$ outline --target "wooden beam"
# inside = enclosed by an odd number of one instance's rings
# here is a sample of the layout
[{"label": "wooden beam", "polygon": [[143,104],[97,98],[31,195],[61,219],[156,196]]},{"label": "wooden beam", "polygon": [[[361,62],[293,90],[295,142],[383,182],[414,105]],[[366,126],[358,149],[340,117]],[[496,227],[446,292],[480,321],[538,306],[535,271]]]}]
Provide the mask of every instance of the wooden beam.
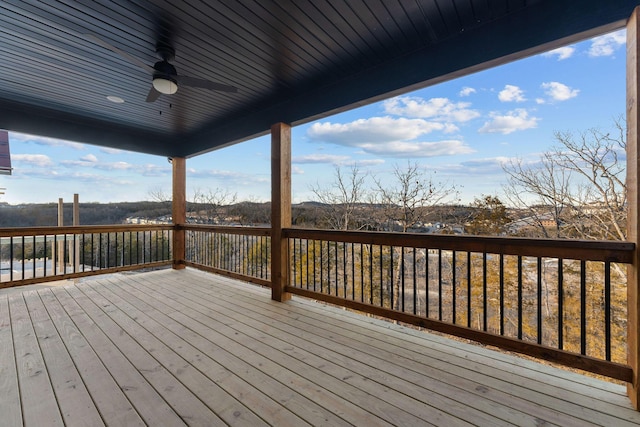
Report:
[{"label": "wooden beam", "polygon": [[[179,225],[184,225],[186,221],[186,158],[174,157],[172,160],[173,173],[172,178],[172,222],[174,226]],[[184,260],[185,260],[185,229],[180,227],[175,227],[173,231],[173,269],[181,269],[185,268]]]},{"label": "wooden beam", "polygon": [[628,385],[628,394],[635,408],[640,410],[640,316],[640,300],[639,295],[640,289],[640,254],[638,247],[640,240],[640,217],[638,213],[640,194],[640,188],[638,184],[640,167],[640,154],[638,144],[640,138],[639,115],[639,91],[638,80],[640,76],[640,56],[638,38],[640,34],[640,21],[639,16],[640,8],[635,8],[627,24],[627,67],[626,74],[627,86],[626,90],[627,106],[627,181],[628,206],[627,239],[636,244],[632,263],[628,268],[627,286],[628,310],[627,338],[628,354],[627,364],[633,369],[632,381]]},{"label": "wooden beam", "polygon": [[288,239],[283,236],[283,229],[291,226],[291,127],[283,123],[276,123],[271,128],[271,171],[272,193],[271,202],[272,206],[271,223],[271,265],[272,299],[278,301],[289,300],[292,294],[285,292],[285,287],[289,285]]}]

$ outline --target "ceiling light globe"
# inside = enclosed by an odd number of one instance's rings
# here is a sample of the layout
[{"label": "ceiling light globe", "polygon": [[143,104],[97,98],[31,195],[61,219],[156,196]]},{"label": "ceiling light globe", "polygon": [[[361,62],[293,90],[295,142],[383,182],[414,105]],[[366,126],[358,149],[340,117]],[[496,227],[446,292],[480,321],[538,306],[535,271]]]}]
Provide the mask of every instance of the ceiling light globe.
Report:
[{"label": "ceiling light globe", "polygon": [[176,93],[178,89],[176,82],[165,78],[158,77],[153,79],[153,87],[159,92],[163,94],[170,95]]}]

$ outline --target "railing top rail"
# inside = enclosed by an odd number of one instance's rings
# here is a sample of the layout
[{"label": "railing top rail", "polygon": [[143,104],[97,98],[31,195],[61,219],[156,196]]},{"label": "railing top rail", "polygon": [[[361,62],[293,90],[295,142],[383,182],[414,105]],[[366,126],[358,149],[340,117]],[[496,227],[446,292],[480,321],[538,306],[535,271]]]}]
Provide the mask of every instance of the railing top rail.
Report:
[{"label": "railing top rail", "polygon": [[425,234],[417,233],[402,233],[359,231],[347,231],[291,228],[283,229],[284,236],[290,238],[300,238],[314,240],[326,240],[350,243],[356,243],[450,250],[485,253],[596,261],[605,261],[623,263],[631,263],[635,246],[633,242],[619,241],[598,241],[559,239],[548,239],[509,237],[493,237]]},{"label": "railing top rail", "polygon": [[141,225],[135,224],[123,224],[121,225],[95,225],[65,226],[59,227],[55,226],[41,227],[27,227],[5,228],[0,228],[0,237],[32,236],[56,234],[68,234],[99,233],[131,231],[133,232],[140,231],[172,230],[174,226],[170,224],[145,224]]},{"label": "railing top rail", "polygon": [[256,227],[234,226],[221,226],[215,225],[193,224],[180,224],[178,227],[185,230],[202,231],[208,231],[222,233],[258,236],[270,236],[271,232],[271,228],[267,227]]}]

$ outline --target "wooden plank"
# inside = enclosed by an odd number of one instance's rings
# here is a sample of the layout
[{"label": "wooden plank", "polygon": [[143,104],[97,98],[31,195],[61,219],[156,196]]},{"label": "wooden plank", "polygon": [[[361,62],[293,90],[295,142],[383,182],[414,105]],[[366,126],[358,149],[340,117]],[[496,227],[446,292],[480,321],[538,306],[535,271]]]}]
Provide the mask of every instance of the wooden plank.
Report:
[{"label": "wooden plank", "polygon": [[[95,289],[105,292],[102,288],[109,286],[109,296],[120,296],[120,302],[126,300],[135,302],[135,306],[127,303],[127,308],[138,315],[138,321],[150,330],[157,330],[171,345],[178,353],[202,372],[217,383],[225,391],[250,408],[261,418],[272,425],[305,425],[305,421],[297,416],[277,400],[272,400],[268,395],[240,377],[246,378],[250,380],[253,376],[229,369],[227,364],[222,365],[225,359],[213,353],[200,351],[194,344],[199,340],[192,337],[198,337],[194,332],[161,313],[154,307],[148,304],[149,299],[146,294],[136,291],[128,282],[125,286],[128,291],[133,291],[143,299],[138,298],[120,288],[121,283],[110,280],[111,283],[100,282],[90,285]],[[281,398],[288,402],[290,397],[284,392]]]},{"label": "wooden plank", "polygon": [[23,294],[32,323],[43,356],[65,425],[105,425],[76,367],[37,293],[32,291]]},{"label": "wooden plank", "polygon": [[371,244],[404,247],[429,248],[462,251],[538,257],[617,262],[624,263],[632,262],[635,243],[630,241],[592,241],[572,239],[555,239],[453,235],[441,235],[418,233],[401,233],[358,231],[344,231],[292,228],[288,228],[282,231],[285,237],[315,240],[325,240],[341,242]]},{"label": "wooden plank", "polygon": [[[482,375],[461,376],[465,373],[458,367],[451,368],[449,360],[438,363],[420,361],[409,358],[394,345],[372,345],[370,342],[384,340],[379,331],[373,336],[362,338],[356,333],[352,334],[325,327],[326,319],[305,319],[305,312],[296,312],[294,321],[289,314],[285,314],[287,309],[260,301],[252,303],[237,295],[221,295],[237,293],[237,290],[222,292],[218,289],[207,291],[205,285],[192,289],[195,300],[205,302],[209,308],[218,297],[221,306],[231,306],[230,301],[234,298],[241,316],[250,317],[249,323],[259,329],[263,326],[269,330],[277,328],[283,330],[282,340],[289,334],[295,338],[288,345],[295,345],[295,340],[303,340],[303,346],[316,354],[330,353],[331,364],[340,364],[350,368],[357,367],[359,374],[379,383],[398,387],[399,391],[410,396],[425,396],[425,403],[439,403],[441,407],[453,413],[457,405],[459,415],[479,424],[500,425],[500,418],[516,424],[532,424],[541,419],[562,425],[584,425],[584,420],[572,420],[564,414],[548,407],[540,406],[485,382]],[[483,415],[474,413],[473,408],[489,413],[496,418],[483,420]],[[445,398],[445,402],[439,402],[439,393]],[[447,359],[448,354],[440,354],[441,359]],[[271,308],[265,316],[258,314]],[[412,384],[403,384],[403,377]],[[510,402],[508,406],[499,405],[506,401]],[[322,344],[322,348],[316,348],[316,344]],[[257,304],[266,306],[262,310]],[[402,379],[394,382],[393,377]],[[231,317],[231,314],[225,314],[225,318]]]},{"label": "wooden plank", "polygon": [[98,305],[76,287],[68,287],[67,291],[87,314],[102,330],[143,377],[186,424],[204,426],[212,424],[221,424],[221,420],[196,396],[192,393],[177,379],[158,362],[150,352],[155,353],[155,348],[146,349],[134,339],[105,313],[105,309],[110,311],[116,309],[107,304],[106,308]]},{"label": "wooden plank", "polygon": [[271,228],[265,227],[256,227],[234,226],[204,225],[206,224],[185,224],[180,227],[186,230],[201,231],[208,231],[212,233],[231,234],[237,235],[260,236],[270,236],[271,232]]},{"label": "wooden plank", "polygon": [[[186,223],[186,159],[183,157],[175,157],[171,159],[172,167],[172,222],[174,226]],[[184,229],[176,228],[173,233],[173,269],[184,269],[185,251],[185,233]]]},{"label": "wooden plank", "polygon": [[563,365],[602,375],[623,381],[630,381],[632,377],[632,371],[629,366],[569,352],[496,334],[449,323],[408,313],[400,312],[386,308],[347,299],[309,290],[289,286],[285,288],[291,293],[368,313],[389,319],[396,320],[435,331],[475,341],[479,343],[531,356]]},{"label": "wooden plank", "polygon": [[283,236],[283,229],[290,227],[292,223],[291,210],[291,127],[283,123],[276,123],[271,128],[271,229],[271,264],[272,298],[277,301],[284,301],[290,299],[291,295],[285,292],[285,288],[289,283],[288,239]]},{"label": "wooden plank", "polygon": [[627,33],[626,90],[627,160],[627,177],[626,181],[628,202],[627,213],[627,239],[636,244],[636,249],[633,254],[633,264],[628,266],[627,279],[627,332],[628,364],[633,368],[633,377],[628,386],[628,394],[635,408],[640,410],[640,251],[637,247],[640,243],[640,145],[640,87],[638,82],[640,78],[640,16],[640,8],[636,7],[629,19],[626,27]]},{"label": "wooden plank", "polygon": [[87,389],[91,395],[105,423],[111,426],[141,426],[146,425],[141,418],[91,346],[60,304],[49,288],[38,291],[40,297],[48,312],[51,319],[62,339],[67,350],[78,370]]},{"label": "wooden plank", "polygon": [[14,351],[13,336],[9,310],[8,299],[6,295],[0,295],[0,397],[0,414],[2,414],[2,421],[8,425],[13,425],[17,426],[23,424],[21,407],[20,392],[18,381],[18,376],[16,362],[16,358]]},{"label": "wooden plank", "polygon": [[[433,406],[422,405],[414,399],[383,385],[368,382],[365,378],[346,370],[332,377],[322,370],[297,360],[294,356],[301,352],[310,357],[316,357],[308,351],[282,341],[267,332],[254,331],[251,326],[243,325],[239,319],[222,307],[214,307],[218,318],[229,319],[225,323],[219,322],[209,315],[203,314],[201,310],[191,308],[191,303],[179,294],[168,293],[167,297],[174,300],[174,304],[179,304],[180,314],[204,324],[226,336],[242,346],[276,363],[286,363],[287,369],[305,379],[372,414],[368,416],[371,421],[375,416],[390,423],[405,425],[426,425],[432,423],[441,424],[446,421],[448,425],[468,425],[460,420],[453,419],[444,412]],[[359,418],[349,419],[346,411],[342,410],[344,418],[351,422],[359,423],[363,420]],[[331,370],[332,361],[321,359],[318,364],[327,365],[327,369]],[[343,379],[352,377],[357,386]],[[158,288],[154,295],[162,293],[162,289]],[[381,394],[385,396],[385,401],[377,396]],[[207,308],[216,306],[207,304]],[[319,404],[323,401],[315,399]],[[478,414],[480,420],[483,414]]]},{"label": "wooden plank", "polygon": [[87,225],[75,226],[53,227],[22,227],[0,228],[0,237],[42,236],[47,235],[76,234],[104,233],[119,232],[165,231],[174,229],[174,226],[170,224],[146,224],[142,225],[132,224],[122,224],[120,225]]},{"label": "wooden plank", "polygon": [[77,278],[95,276],[121,272],[156,268],[160,268],[171,265],[172,261],[159,261],[157,262],[149,262],[145,264],[139,264],[127,266],[108,268],[97,270],[65,274],[59,274],[43,277],[39,277],[21,280],[16,280],[9,282],[4,282],[0,283],[0,289],[16,287],[33,284],[41,284],[49,282],[73,279]]},{"label": "wooden plank", "polygon": [[[388,334],[381,335],[379,329],[371,330],[361,327],[354,327],[354,319],[363,319],[357,323],[363,323],[374,320],[355,314],[348,316],[349,312],[335,309],[331,310],[337,315],[347,319],[334,319],[326,316],[328,309],[312,303],[306,303],[304,308],[298,310],[291,308],[297,300],[287,305],[287,310],[293,310],[296,316],[295,327],[304,328],[304,317],[314,310],[318,312],[309,323],[316,326],[325,326],[330,329],[327,333],[334,337],[338,334],[348,334],[345,342],[360,342],[364,345],[372,345],[382,350],[395,349],[389,359],[398,360],[407,359],[415,362],[432,364],[432,360],[439,358],[442,363],[434,367],[443,372],[448,371],[457,375],[457,371],[468,368],[472,362],[475,369],[490,378],[504,379],[516,386],[515,390],[525,395],[529,394],[528,399],[537,406],[547,402],[550,406],[554,401],[547,399],[546,394],[562,400],[557,404],[562,412],[567,412],[567,408],[574,407],[573,414],[578,417],[583,410],[575,407],[575,403],[563,403],[569,391],[558,389],[543,382],[534,381],[531,385],[529,377],[522,375],[522,367],[513,367],[513,374],[502,372],[502,365],[498,370],[493,366],[483,365],[474,359],[470,360],[469,349],[498,354],[465,344],[465,349],[452,352],[450,347],[440,346],[439,354],[435,353],[433,343],[421,337],[417,342],[423,344],[417,347],[413,346],[404,349],[406,339],[402,337],[391,340]],[[617,408],[608,402],[592,398],[591,393],[595,390],[587,388],[583,396],[572,393],[572,400],[584,407],[593,408],[606,414],[613,412],[622,419],[633,419],[640,423],[640,414],[632,413],[622,407]],[[233,299],[235,305],[240,305],[248,313],[248,306],[243,307],[243,297],[239,295],[225,283],[225,287],[215,290],[216,298],[224,301]],[[553,378],[554,374],[564,372],[557,369],[546,368],[549,372],[543,381]],[[279,310],[262,299],[257,301],[266,307],[272,307],[274,316]],[[463,344],[441,339],[456,347]],[[380,321],[387,329],[391,327],[390,323]],[[534,393],[528,393],[527,389],[533,386]],[[408,366],[406,361],[401,364],[402,368]],[[591,414],[596,420],[599,414]],[[519,360],[510,355],[510,360]],[[597,396],[612,397],[601,394]],[[580,374],[572,374],[574,378]],[[480,358],[486,359],[486,354]],[[606,384],[600,380],[599,384]],[[230,282],[227,278],[224,282]],[[435,341],[439,337],[433,337]]]},{"label": "wooden plank", "polygon": [[100,359],[141,417],[148,425],[179,426],[184,426],[185,423],[131,363],[110,339],[71,296],[66,289],[57,288],[51,290],[74,322],[80,331],[98,355]]},{"label": "wooden plank", "polygon": [[352,423],[345,421],[345,417],[358,417],[359,424],[368,423],[372,425],[389,425],[370,415],[366,417],[349,403],[337,398],[326,391],[290,372],[267,358],[253,352],[217,331],[198,321],[188,318],[174,308],[175,302],[155,292],[144,293],[135,288],[142,287],[139,276],[122,288],[131,292],[141,300],[152,301],[157,310],[149,310],[148,314],[188,340],[193,345],[219,362],[259,390],[286,407],[310,424],[347,425]]},{"label": "wooden plank", "polygon": [[[463,425],[467,422],[498,426],[516,422],[525,422],[527,415],[496,406],[485,399],[473,399],[471,393],[443,382],[425,378],[419,370],[413,372],[409,381],[405,367],[398,367],[392,357],[381,359],[373,359],[354,348],[345,346],[337,341],[296,329],[299,319],[291,320],[289,316],[277,311],[266,316],[258,305],[242,304],[235,312],[229,298],[224,298],[221,304],[216,303],[213,297],[205,291],[203,286],[180,293],[164,283],[155,283],[156,294],[161,293],[177,303],[182,303],[180,312],[220,330],[223,326],[215,327],[216,320],[206,313],[211,309],[221,318],[234,320],[232,334],[245,345],[274,360],[279,359],[271,346],[288,356],[287,368],[305,377],[382,418],[405,425],[415,425],[416,421],[403,421],[403,414],[398,412],[398,408],[423,419],[418,424],[430,422],[440,425]],[[397,366],[393,373],[387,368]],[[420,378],[425,379],[419,386]],[[365,396],[359,399],[364,390]],[[505,424],[504,418],[510,422]]]},{"label": "wooden plank", "polygon": [[64,425],[57,403],[54,391],[50,381],[49,374],[40,350],[22,294],[20,293],[9,296],[9,309],[11,313],[11,321],[14,334],[14,344],[23,414],[23,421],[25,426],[60,426]]},{"label": "wooden plank", "polygon": [[[183,346],[190,347],[192,358],[201,357],[201,353],[157,322],[153,322],[149,317],[124,300],[116,297],[103,287],[96,284],[87,283],[81,290],[98,306],[103,307],[119,307],[105,313],[142,346],[146,349],[153,349],[153,356],[195,395],[199,397],[217,416],[208,420],[211,424],[244,425],[258,426],[267,424],[241,403],[228,394],[202,372],[194,367],[189,360],[184,359],[172,349]],[[166,344],[167,340],[172,346]]]}]

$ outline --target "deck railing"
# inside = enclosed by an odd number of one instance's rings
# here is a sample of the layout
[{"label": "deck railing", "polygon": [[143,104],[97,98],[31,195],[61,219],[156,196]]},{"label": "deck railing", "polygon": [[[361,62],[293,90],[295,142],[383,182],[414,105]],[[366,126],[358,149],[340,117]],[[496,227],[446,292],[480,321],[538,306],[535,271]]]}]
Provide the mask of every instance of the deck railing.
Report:
[{"label": "deck railing", "polygon": [[185,264],[197,268],[211,272],[237,278],[270,287],[270,228],[246,227],[226,227],[188,224],[183,227],[185,231]]},{"label": "deck railing", "polygon": [[116,225],[112,226],[84,226],[17,228],[0,228],[0,288],[107,273],[170,265],[173,256],[171,246],[173,225]]},{"label": "deck railing", "polygon": [[[335,231],[290,228],[283,231],[289,242],[289,292],[428,328],[626,381],[630,379],[631,369],[626,364],[626,264],[631,262],[634,245],[628,242],[533,239]],[[187,225],[186,230],[186,264],[213,272],[268,285],[270,277],[270,241],[268,228],[197,226]]]},{"label": "deck railing", "polygon": [[[634,245],[629,242],[556,240],[317,230],[291,228],[282,230],[288,240],[289,282],[285,291],[515,351],[626,381],[631,378],[631,368],[626,365],[626,264],[631,263]],[[171,244],[174,225],[122,225],[105,226],[0,229],[0,287],[4,287],[127,270],[170,265],[173,257]],[[180,225],[185,232],[185,265],[267,286],[271,285],[270,228]]]},{"label": "deck railing", "polygon": [[482,237],[287,229],[284,234],[289,238],[290,281],[289,292],[321,300],[530,355],[626,381],[630,380],[631,370],[626,364],[626,263],[630,263],[633,247],[631,243]]}]

